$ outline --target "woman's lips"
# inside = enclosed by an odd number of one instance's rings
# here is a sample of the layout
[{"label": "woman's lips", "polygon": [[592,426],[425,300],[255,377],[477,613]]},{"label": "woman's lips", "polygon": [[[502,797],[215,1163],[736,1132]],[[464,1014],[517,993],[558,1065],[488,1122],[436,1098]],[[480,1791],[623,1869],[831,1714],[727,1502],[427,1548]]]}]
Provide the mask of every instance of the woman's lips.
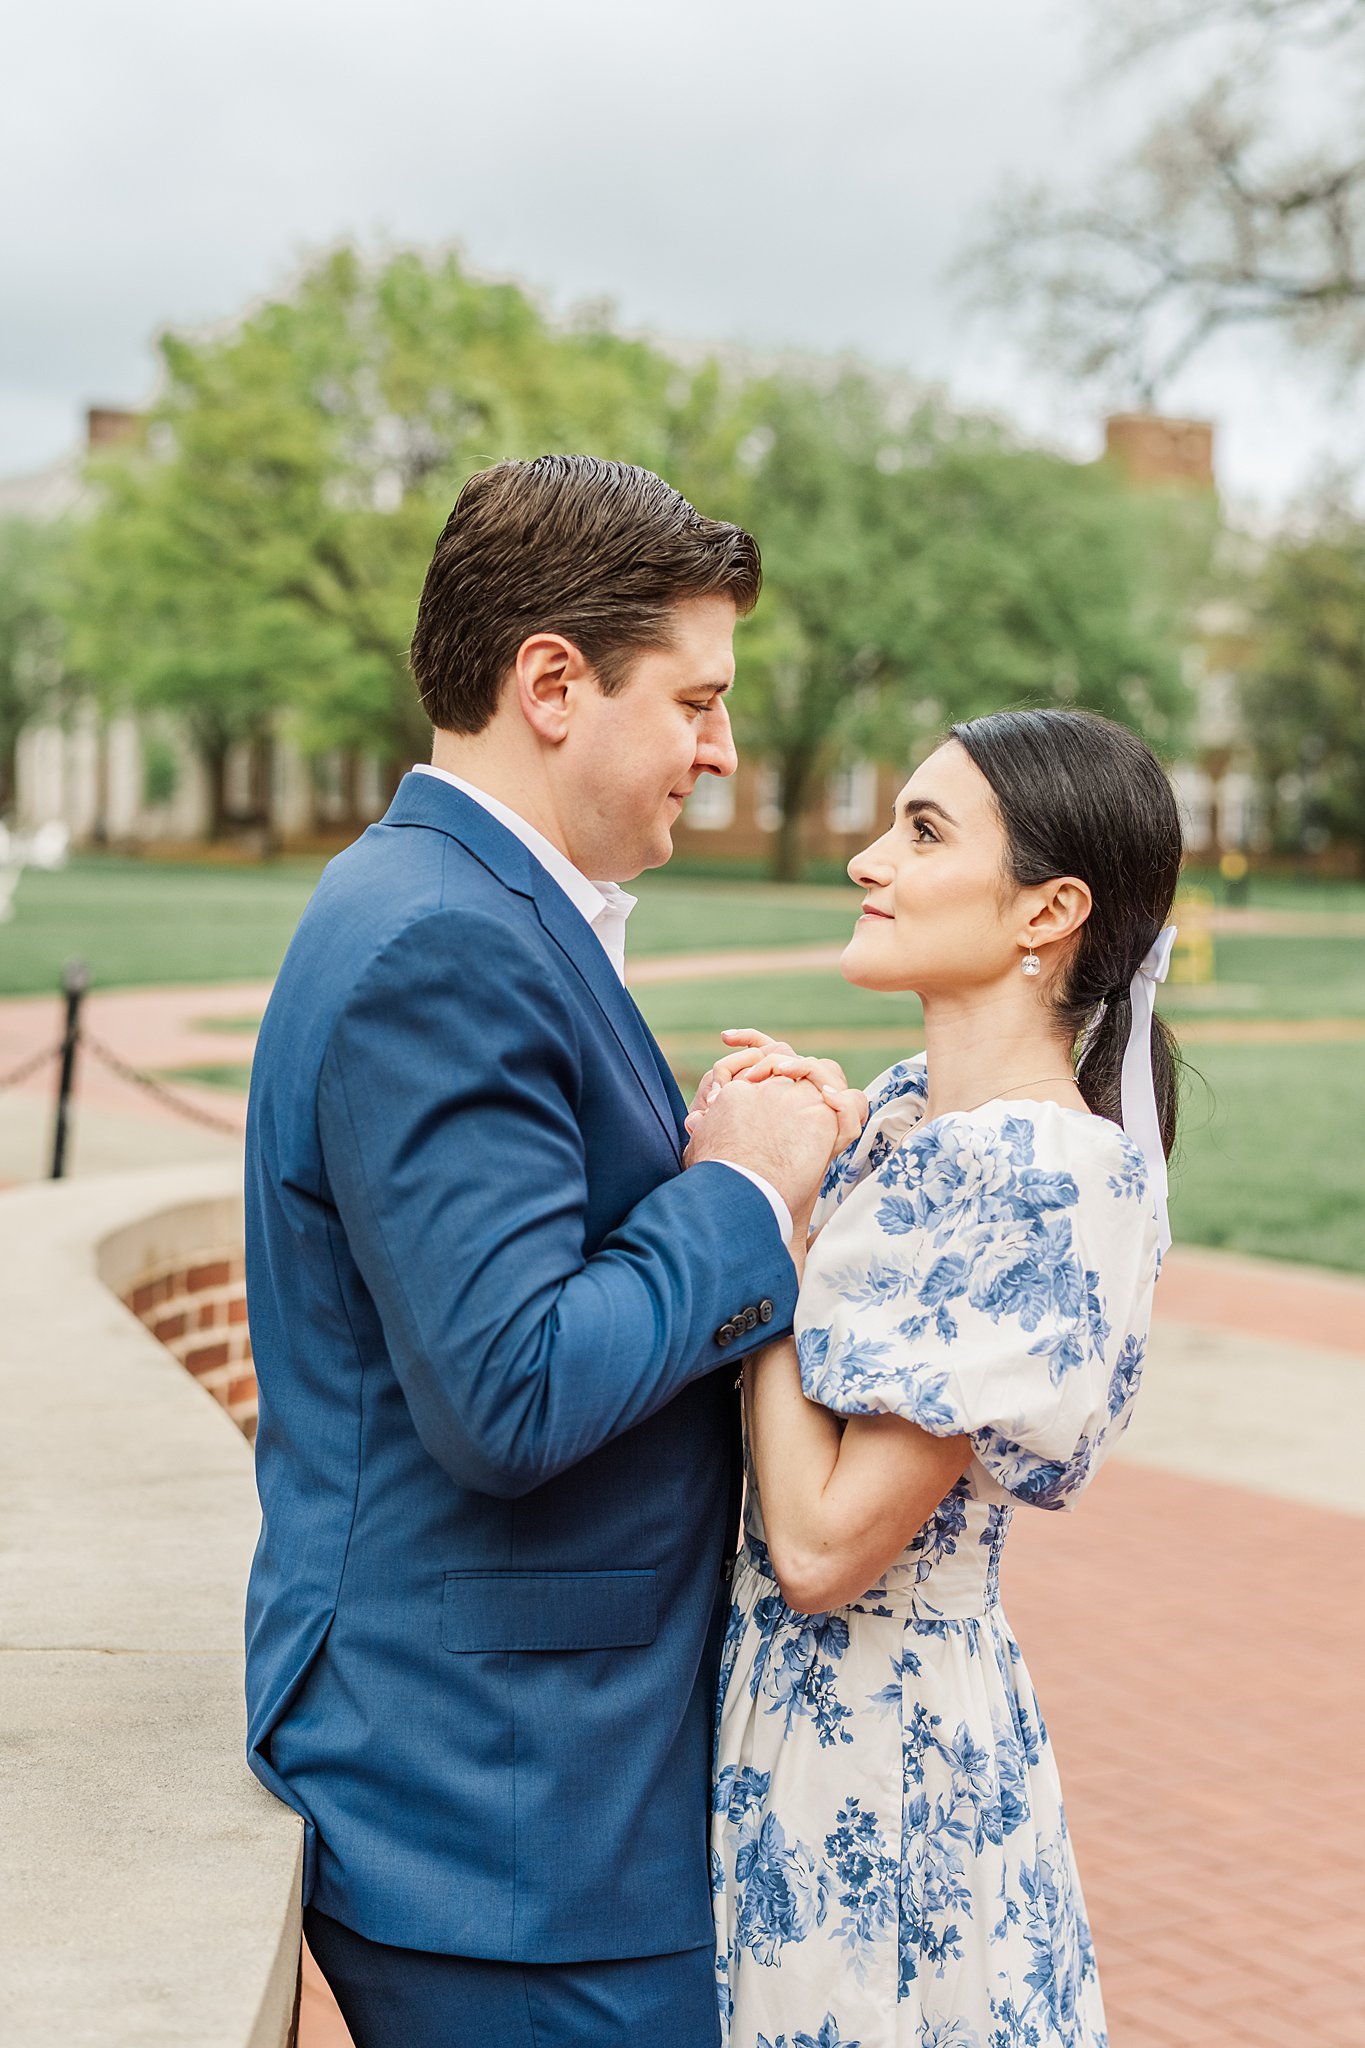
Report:
[{"label": "woman's lips", "polygon": [[865,904],[860,914],[860,919],[880,919],[886,921],[892,921],[892,914],[881,911]]}]

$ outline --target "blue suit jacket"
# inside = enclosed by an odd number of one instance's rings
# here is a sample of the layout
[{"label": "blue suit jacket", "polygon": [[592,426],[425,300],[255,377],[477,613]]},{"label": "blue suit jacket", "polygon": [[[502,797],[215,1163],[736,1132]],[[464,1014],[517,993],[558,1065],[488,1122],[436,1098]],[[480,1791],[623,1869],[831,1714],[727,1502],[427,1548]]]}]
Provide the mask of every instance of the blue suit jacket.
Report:
[{"label": "blue suit jacket", "polygon": [[682,1100],[643,1021],[582,916],[514,835],[447,783],[410,774],[385,819],[329,866],[290,946],[264,1021],[253,1073],[247,1152],[248,1296],[261,1405],[256,1464],[264,1518],[247,1603],[249,1744],[252,1768],[308,1821],[307,1888],[315,1905],[376,1941],[476,1957],[568,1962],[665,1953],[712,1940],[706,1833],[715,1676],[738,1489],[734,1367],[746,1349],[790,1327],[796,1276],[764,1195],[725,1166],[680,1167]]}]

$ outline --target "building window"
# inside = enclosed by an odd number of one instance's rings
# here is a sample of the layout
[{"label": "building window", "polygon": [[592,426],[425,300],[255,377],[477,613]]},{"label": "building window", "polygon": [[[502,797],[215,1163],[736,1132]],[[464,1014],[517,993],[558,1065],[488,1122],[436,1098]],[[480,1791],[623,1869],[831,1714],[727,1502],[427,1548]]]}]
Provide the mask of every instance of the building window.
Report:
[{"label": "building window", "polygon": [[686,800],[683,820],[689,828],[701,831],[718,831],[726,829],[734,822],[735,800],[733,778],[722,779],[712,774],[703,774]]},{"label": "building window", "polygon": [[870,827],[876,815],[877,771],[875,765],[867,762],[857,762],[838,768],[830,777],[827,788],[826,816],[829,830],[841,834],[862,832]]},{"label": "building window", "polygon": [[758,828],[764,832],[777,832],[783,823],[780,775],[775,765],[765,763],[759,768],[756,780],[755,817]]},{"label": "building window", "polygon": [[1212,791],[1207,773],[1190,763],[1177,763],[1170,777],[1182,818],[1187,847],[1194,852],[1208,849],[1212,842]]},{"label": "building window", "polygon": [[1244,771],[1233,770],[1226,773],[1219,786],[1220,838],[1225,847],[1243,849],[1254,844],[1260,836],[1256,802],[1256,786],[1252,777]]}]

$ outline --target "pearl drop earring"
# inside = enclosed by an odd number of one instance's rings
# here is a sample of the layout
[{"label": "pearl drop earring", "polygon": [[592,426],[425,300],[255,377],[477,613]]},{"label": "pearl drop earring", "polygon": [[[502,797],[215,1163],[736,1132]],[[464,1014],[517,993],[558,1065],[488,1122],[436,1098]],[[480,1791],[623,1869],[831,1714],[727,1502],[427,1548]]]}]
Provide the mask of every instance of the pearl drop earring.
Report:
[{"label": "pearl drop earring", "polygon": [[1035,951],[1031,947],[1021,962],[1021,971],[1027,977],[1036,977],[1041,971],[1041,962]]}]

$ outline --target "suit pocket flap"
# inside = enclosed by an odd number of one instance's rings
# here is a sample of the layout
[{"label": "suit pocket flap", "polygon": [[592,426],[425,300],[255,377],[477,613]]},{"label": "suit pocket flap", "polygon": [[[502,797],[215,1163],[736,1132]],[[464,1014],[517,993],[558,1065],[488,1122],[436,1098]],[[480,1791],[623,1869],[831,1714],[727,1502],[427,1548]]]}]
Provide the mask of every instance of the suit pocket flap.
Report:
[{"label": "suit pocket flap", "polygon": [[657,1627],[656,1576],[653,1569],[573,1573],[498,1571],[445,1573],[441,1638],[444,1649],[452,1653],[598,1649],[646,1645],[654,1640]]}]

